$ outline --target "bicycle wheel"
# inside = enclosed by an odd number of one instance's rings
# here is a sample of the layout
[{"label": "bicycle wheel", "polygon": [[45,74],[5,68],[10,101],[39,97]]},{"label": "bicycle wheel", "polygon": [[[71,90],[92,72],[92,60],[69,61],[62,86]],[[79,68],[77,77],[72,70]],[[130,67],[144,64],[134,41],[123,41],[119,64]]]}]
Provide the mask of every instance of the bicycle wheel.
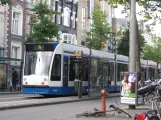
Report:
[{"label": "bicycle wheel", "polygon": [[123,110],[119,108],[117,109],[119,109],[130,118],[131,118],[131,115],[126,112]]},{"label": "bicycle wheel", "polygon": [[157,96],[155,92],[151,93],[149,93],[146,97],[146,101],[149,106],[153,105],[152,104],[152,99]]},{"label": "bicycle wheel", "polygon": [[126,114],[130,119],[131,117],[131,115],[126,112],[118,107],[114,106],[115,105],[110,105],[110,108],[113,108],[116,112],[117,110],[118,114],[122,113]]},{"label": "bicycle wheel", "polygon": [[150,117],[149,116],[149,120],[160,120],[158,116],[154,116],[154,115]]}]

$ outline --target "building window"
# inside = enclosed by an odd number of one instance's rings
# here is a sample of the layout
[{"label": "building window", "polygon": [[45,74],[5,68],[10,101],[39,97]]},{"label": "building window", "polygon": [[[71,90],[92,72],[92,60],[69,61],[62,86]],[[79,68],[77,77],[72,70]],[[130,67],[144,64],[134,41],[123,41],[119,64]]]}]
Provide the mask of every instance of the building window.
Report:
[{"label": "building window", "polygon": [[[61,22],[61,15],[57,15],[57,23],[60,24]],[[61,12],[61,8],[62,7],[58,6],[58,12]]]},{"label": "building window", "polygon": [[68,41],[68,35],[64,35],[64,43],[67,43]]},{"label": "building window", "polygon": [[65,33],[63,35],[63,42],[65,43],[74,44],[75,42],[76,36],[71,34]]},{"label": "building window", "polygon": [[[19,49],[21,48],[13,46],[12,47],[12,58],[17,59],[18,59]],[[17,64],[17,61],[13,61],[13,64]]]},{"label": "building window", "polygon": [[17,59],[18,57],[18,50],[21,48],[13,46],[12,47],[12,58],[13,58]]},{"label": "building window", "polygon": [[12,33],[17,34],[18,34],[19,23],[20,19],[18,18],[20,18],[20,14],[15,12],[13,14],[12,21],[13,25],[12,23],[13,26],[12,29]]},{"label": "building window", "polygon": [[[11,58],[17,59],[21,59],[22,56],[21,55],[22,51],[21,50],[22,46],[21,43],[13,42],[11,42]],[[12,61],[11,64],[14,65],[18,65],[21,63],[17,61]]]},{"label": "building window", "polygon": [[75,28],[75,22],[76,18],[75,20],[75,14],[77,13],[73,12],[73,17],[72,24],[72,28]]},{"label": "building window", "polygon": [[12,34],[21,35],[22,35],[22,12],[23,12],[21,7],[19,6],[13,6],[12,9]]},{"label": "building window", "polygon": [[69,8],[65,7],[67,8],[64,8],[64,25],[69,27],[70,25],[70,12],[71,12]]}]

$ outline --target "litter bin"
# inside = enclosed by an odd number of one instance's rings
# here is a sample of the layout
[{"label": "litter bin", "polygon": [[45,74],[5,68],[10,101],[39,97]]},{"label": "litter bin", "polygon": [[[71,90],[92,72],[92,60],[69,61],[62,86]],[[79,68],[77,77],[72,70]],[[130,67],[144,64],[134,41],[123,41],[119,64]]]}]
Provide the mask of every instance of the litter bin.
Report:
[{"label": "litter bin", "polygon": [[82,98],[82,81],[80,79],[78,83],[79,83],[78,86],[79,84],[78,90],[78,94],[79,98]]},{"label": "litter bin", "polygon": [[78,93],[79,98],[82,98],[82,81],[77,79],[75,79],[74,82],[75,87],[75,91],[79,92]]}]

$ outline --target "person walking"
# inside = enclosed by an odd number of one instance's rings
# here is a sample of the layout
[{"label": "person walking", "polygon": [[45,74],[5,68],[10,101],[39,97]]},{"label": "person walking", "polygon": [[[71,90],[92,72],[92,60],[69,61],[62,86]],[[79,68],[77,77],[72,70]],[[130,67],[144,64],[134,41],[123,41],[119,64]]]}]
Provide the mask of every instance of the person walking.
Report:
[{"label": "person walking", "polygon": [[16,87],[18,80],[18,73],[13,67],[12,70],[13,71],[12,74],[12,86],[14,90],[15,91],[16,91]]}]

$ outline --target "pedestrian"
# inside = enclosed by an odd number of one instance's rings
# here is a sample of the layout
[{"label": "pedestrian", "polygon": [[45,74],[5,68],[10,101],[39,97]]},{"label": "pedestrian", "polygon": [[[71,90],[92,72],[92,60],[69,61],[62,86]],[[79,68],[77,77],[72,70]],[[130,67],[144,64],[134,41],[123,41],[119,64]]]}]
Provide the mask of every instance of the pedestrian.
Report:
[{"label": "pedestrian", "polygon": [[13,67],[12,70],[13,71],[12,74],[12,86],[14,90],[15,91],[16,91],[16,87],[18,80],[18,73]]}]

